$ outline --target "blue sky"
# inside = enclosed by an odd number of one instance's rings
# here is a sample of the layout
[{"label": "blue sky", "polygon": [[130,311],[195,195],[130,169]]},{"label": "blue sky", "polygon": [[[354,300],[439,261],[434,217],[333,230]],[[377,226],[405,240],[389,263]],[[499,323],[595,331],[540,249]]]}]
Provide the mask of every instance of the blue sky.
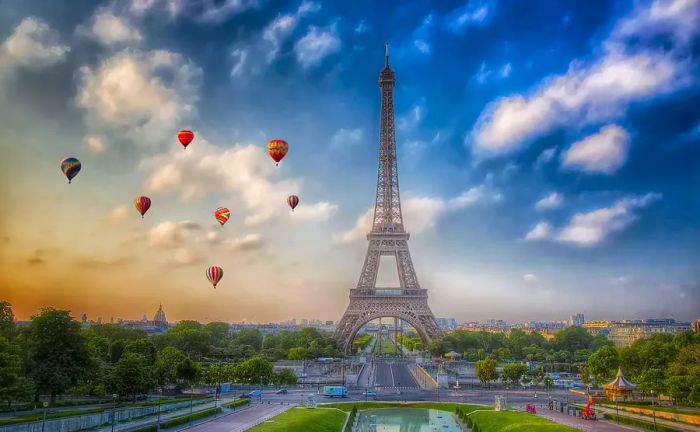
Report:
[{"label": "blue sky", "polygon": [[[560,319],[579,311],[591,318],[697,317],[700,301],[700,74],[698,69],[700,8],[694,0],[567,2],[536,1],[350,2],[235,0],[132,0],[126,1],[0,2],[0,91],[2,199],[14,205],[3,208],[0,224],[3,283],[20,316],[28,316],[41,305],[54,304],[94,315],[136,317],[162,303],[173,319],[276,320],[300,316],[339,319],[361,269],[376,179],[379,103],[377,76],[383,63],[384,41],[390,43],[390,62],[397,75],[395,102],[401,192],[415,266],[436,315],[460,319]],[[82,159],[83,170],[68,189],[56,165],[68,154]],[[290,142],[290,152],[277,169],[264,153],[267,140],[280,137]],[[225,278],[215,292],[205,284],[204,268],[214,263],[225,268]],[[131,201],[143,193],[155,202],[145,220],[138,218]],[[211,214],[221,204],[232,209],[232,219],[222,231]],[[193,129],[198,137],[184,152],[174,139],[182,128]],[[302,204],[292,216],[284,206],[285,196],[298,193]]]}]

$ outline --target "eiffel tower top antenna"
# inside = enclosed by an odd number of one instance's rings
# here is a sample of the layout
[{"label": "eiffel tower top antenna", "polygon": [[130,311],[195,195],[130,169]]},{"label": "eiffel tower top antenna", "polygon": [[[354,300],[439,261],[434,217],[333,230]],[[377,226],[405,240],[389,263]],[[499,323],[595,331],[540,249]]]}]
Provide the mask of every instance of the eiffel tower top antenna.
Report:
[{"label": "eiffel tower top antenna", "polygon": [[389,46],[388,42],[385,42],[385,68],[388,68],[389,66]]}]

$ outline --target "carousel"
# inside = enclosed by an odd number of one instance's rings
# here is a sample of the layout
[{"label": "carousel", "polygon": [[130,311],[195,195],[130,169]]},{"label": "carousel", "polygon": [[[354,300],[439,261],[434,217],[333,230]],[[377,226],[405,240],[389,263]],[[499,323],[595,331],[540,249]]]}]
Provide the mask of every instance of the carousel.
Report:
[{"label": "carousel", "polygon": [[613,401],[623,400],[624,401],[633,398],[633,391],[637,386],[625,379],[620,369],[619,368],[616,377],[612,382],[603,385],[604,390],[608,398]]}]

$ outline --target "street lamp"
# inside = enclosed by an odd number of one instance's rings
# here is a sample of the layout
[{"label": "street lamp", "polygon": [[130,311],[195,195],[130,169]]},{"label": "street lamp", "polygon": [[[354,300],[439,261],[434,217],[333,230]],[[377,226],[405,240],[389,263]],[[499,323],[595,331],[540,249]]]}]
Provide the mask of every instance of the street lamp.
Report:
[{"label": "street lamp", "polygon": [[260,402],[262,405],[262,400],[263,382],[263,378],[264,377],[260,376]]},{"label": "street lamp", "polygon": [[654,398],[654,390],[651,390],[652,400],[652,409],[653,415],[654,431],[656,432],[657,430],[656,419],[655,415]]},{"label": "street lamp", "polygon": [[47,409],[49,405],[49,403],[47,402],[43,402],[44,412],[42,426],[42,432],[44,432],[44,428],[47,414]]},{"label": "street lamp", "polygon": [[157,423],[156,428],[157,432],[160,432],[160,411],[162,392],[163,392],[162,387],[158,389],[159,395],[160,396],[158,400],[157,407]]},{"label": "street lamp", "polygon": [[111,425],[111,431],[114,432],[115,421],[116,417],[116,404],[118,396],[118,394],[114,393],[116,394],[112,394],[113,402],[112,422]]}]

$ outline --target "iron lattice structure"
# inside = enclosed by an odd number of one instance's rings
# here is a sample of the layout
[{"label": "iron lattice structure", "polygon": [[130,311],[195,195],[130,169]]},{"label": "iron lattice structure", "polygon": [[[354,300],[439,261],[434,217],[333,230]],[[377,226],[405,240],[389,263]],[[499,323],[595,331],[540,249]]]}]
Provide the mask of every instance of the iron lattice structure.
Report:
[{"label": "iron lattice structure", "polygon": [[[442,334],[428,305],[427,298],[427,290],[421,288],[413,266],[408,246],[409,235],[404,228],[400,201],[395,136],[393,92],[395,83],[395,74],[389,66],[388,46],[384,66],[379,75],[379,85],[381,92],[379,159],[376,200],[372,230],[367,236],[369,243],[362,271],[356,288],[350,290],[350,303],[336,329],[336,337],[340,347],[346,354],[351,351],[353,339],[361,327],[369,321],[383,317],[392,317],[405,321],[415,328],[425,345]],[[381,256],[393,256],[396,260],[400,287],[390,288],[377,288],[376,284]]]}]

